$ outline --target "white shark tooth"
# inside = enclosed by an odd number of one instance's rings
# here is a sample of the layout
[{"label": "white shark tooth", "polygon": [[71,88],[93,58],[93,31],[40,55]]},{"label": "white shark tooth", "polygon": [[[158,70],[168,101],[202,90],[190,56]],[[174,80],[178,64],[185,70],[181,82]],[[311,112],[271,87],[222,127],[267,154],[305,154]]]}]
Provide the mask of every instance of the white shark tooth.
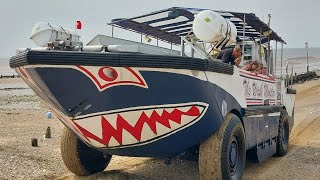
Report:
[{"label": "white shark tooth", "polygon": [[160,117],[163,113],[163,109],[155,109],[155,110],[158,114]]},{"label": "white shark tooth", "polygon": [[138,143],[138,141],[132,134],[127,131],[128,130],[123,129],[122,132],[122,145],[126,145]]},{"label": "white shark tooth", "polygon": [[201,115],[205,108],[205,107],[200,106],[196,106],[198,109],[200,113],[200,115]]},{"label": "white shark tooth", "polygon": [[188,106],[184,107],[180,107],[176,109],[178,109],[183,112],[185,112],[189,111],[192,106]]},{"label": "white shark tooth", "polygon": [[115,129],[117,129],[117,120],[118,114],[116,113],[114,114],[103,115],[103,117],[110,123],[108,124],[112,124],[110,125]]},{"label": "white shark tooth", "polygon": [[171,130],[173,130],[177,129],[181,127],[181,125],[173,121],[169,120],[169,125],[170,123]]},{"label": "white shark tooth", "polygon": [[191,122],[197,118],[198,117],[193,116],[183,115],[181,117],[181,126],[182,126]]},{"label": "white shark tooth", "polygon": [[143,112],[148,116],[146,117],[150,118],[154,110],[152,109],[148,109],[150,110],[143,110]]},{"label": "white shark tooth", "polygon": [[168,111],[166,112],[170,113],[175,109],[177,108],[166,108],[165,111]]},{"label": "white shark tooth", "polygon": [[98,147],[102,147],[100,148],[107,146],[103,144],[92,139],[91,139],[90,143],[94,145],[92,146]]},{"label": "white shark tooth", "polygon": [[126,112],[120,113],[120,116],[133,127],[136,125],[143,111],[128,111],[130,112]]},{"label": "white shark tooth", "polygon": [[120,145],[118,141],[113,137],[111,137],[108,144],[106,145],[109,147],[119,146]]},{"label": "white shark tooth", "polygon": [[94,117],[78,120],[77,120],[74,122],[91,133],[101,139],[102,139],[102,132],[101,117],[99,116],[95,117]]},{"label": "white shark tooth", "polygon": [[156,122],[156,126],[157,136],[160,136],[169,132],[170,131],[172,130],[166,127],[160,123]]},{"label": "white shark tooth", "polygon": [[149,140],[150,139],[152,139],[157,136],[153,133],[153,132],[150,127],[146,122],[143,126],[141,136],[141,142]]}]

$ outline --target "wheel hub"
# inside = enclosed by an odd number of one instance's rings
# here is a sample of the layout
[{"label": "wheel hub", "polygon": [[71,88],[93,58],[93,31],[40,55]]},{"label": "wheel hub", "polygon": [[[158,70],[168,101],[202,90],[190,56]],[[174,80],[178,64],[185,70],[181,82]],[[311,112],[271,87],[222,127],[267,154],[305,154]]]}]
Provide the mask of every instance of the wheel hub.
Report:
[{"label": "wheel hub", "polygon": [[229,150],[229,166],[231,174],[235,173],[236,171],[239,157],[238,144],[236,140],[237,139],[233,139]]}]

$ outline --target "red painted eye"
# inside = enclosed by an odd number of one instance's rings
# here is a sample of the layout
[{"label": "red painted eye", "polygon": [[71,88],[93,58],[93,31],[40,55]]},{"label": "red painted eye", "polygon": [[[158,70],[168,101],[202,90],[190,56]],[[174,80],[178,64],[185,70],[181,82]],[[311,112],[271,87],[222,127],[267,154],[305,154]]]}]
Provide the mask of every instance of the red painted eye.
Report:
[{"label": "red painted eye", "polygon": [[98,74],[100,78],[106,81],[114,81],[116,78],[117,80],[118,74],[115,69],[114,69],[110,67],[102,67],[101,69],[100,67]]}]

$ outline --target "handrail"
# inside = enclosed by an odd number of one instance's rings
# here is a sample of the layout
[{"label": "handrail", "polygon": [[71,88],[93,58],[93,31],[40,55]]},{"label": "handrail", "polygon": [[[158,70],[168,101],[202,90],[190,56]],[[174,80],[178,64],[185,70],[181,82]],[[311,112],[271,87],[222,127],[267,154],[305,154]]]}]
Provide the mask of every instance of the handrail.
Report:
[{"label": "handrail", "polygon": [[291,65],[290,69],[291,67],[291,73],[289,76],[289,64],[287,61],[286,66],[286,71],[285,86],[287,88],[292,88],[293,84],[293,74],[294,72],[293,73],[294,66],[290,64]]},{"label": "handrail", "polygon": [[195,42],[194,42],[192,38],[181,37],[181,46],[183,47],[181,51],[181,55],[182,57],[185,53],[185,49],[184,42],[187,44],[198,53],[204,57],[204,58],[212,60],[216,61],[214,60],[217,60],[213,58],[210,54],[205,51],[205,49],[200,46]]}]

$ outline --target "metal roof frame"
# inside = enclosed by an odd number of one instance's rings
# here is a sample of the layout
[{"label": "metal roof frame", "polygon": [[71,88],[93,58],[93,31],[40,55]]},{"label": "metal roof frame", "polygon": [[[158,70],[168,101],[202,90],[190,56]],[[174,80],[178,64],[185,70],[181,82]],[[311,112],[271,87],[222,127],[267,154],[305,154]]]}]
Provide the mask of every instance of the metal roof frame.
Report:
[{"label": "metal roof frame", "polygon": [[[131,18],[112,19],[110,25],[131,31],[142,34],[147,35],[166,42],[178,45],[180,45],[181,41],[181,36],[184,36],[192,32],[192,23],[194,19],[194,15],[206,9],[191,8],[175,7],[162,10],[153,12],[143,15]],[[259,41],[263,44],[269,41],[267,40],[273,40],[286,44],[286,42],[279,36],[253,13],[244,13],[224,11],[215,11],[225,18],[229,20],[234,23],[237,29],[237,38],[240,42],[242,38],[243,40],[243,35],[245,35],[245,39],[254,39]],[[264,36],[264,32],[271,32],[268,37]]]}]

